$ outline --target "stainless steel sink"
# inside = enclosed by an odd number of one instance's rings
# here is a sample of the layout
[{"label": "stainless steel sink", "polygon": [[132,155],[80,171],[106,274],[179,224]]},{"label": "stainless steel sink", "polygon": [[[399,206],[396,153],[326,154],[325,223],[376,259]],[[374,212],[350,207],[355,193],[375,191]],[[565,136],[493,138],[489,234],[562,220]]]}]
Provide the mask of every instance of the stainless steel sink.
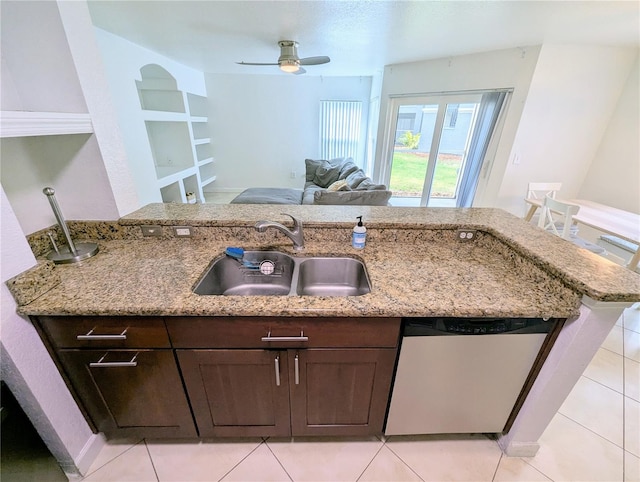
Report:
[{"label": "stainless steel sink", "polygon": [[205,295],[241,295],[245,296],[258,295],[284,296],[290,293],[291,285],[295,263],[293,257],[276,251],[246,251],[244,258],[245,263],[234,258],[224,255],[215,259],[207,269],[195,286],[193,290],[196,294]]},{"label": "stainless steel sink", "polygon": [[306,257],[292,256],[276,251],[245,251],[243,261],[224,255],[217,258],[210,264],[192,290],[198,295],[224,295],[255,296],[259,295],[278,296],[358,296],[371,292],[371,287],[365,264],[358,260],[348,257]]},{"label": "stainless steel sink", "polygon": [[367,273],[364,264],[356,259],[345,257],[313,257],[301,261],[298,267],[297,294],[301,295],[322,296],[359,296],[370,292],[371,288]]}]

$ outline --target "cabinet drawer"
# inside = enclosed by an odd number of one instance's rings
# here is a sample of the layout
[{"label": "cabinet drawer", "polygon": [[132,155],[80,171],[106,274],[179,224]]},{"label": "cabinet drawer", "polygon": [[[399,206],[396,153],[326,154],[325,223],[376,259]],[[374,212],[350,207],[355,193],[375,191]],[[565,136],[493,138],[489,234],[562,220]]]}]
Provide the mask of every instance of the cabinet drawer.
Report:
[{"label": "cabinet drawer", "polygon": [[170,342],[163,319],[156,317],[107,317],[75,316],[53,317],[43,316],[38,317],[38,321],[54,345],[59,348],[171,348]]},{"label": "cabinet drawer", "polygon": [[177,348],[270,348],[331,347],[335,348],[346,347],[396,347],[399,338],[400,318],[324,318],[232,317],[171,317],[165,319],[173,346]]}]

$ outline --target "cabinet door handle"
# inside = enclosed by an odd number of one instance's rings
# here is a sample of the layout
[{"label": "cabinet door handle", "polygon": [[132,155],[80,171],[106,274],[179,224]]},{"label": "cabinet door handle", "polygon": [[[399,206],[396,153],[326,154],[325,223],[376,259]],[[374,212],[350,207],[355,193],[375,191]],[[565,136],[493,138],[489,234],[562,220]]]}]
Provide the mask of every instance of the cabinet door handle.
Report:
[{"label": "cabinet door handle", "polygon": [[296,354],[294,360],[294,380],[296,385],[299,385],[299,358],[298,354]]},{"label": "cabinet door handle", "polygon": [[95,327],[88,332],[84,335],[77,335],[75,339],[84,341],[89,340],[126,340],[127,336],[126,334],[128,329],[127,327],[122,333],[118,335],[102,334],[94,334]]},{"label": "cabinet door handle", "polygon": [[280,386],[280,373],[279,360],[279,356],[278,356],[274,359],[275,365],[275,374],[276,386]]},{"label": "cabinet door handle", "polygon": [[104,368],[115,367],[136,367],[137,363],[136,359],[139,353],[136,353],[130,361],[110,362],[105,362],[103,361],[107,354],[106,352],[97,362],[93,362],[89,363],[89,367],[93,368],[100,367]]},{"label": "cabinet door handle", "polygon": [[260,341],[267,342],[272,342],[295,341],[308,341],[309,339],[306,335],[305,337],[303,330],[301,330],[300,336],[271,336],[270,330],[266,337],[262,337]]}]

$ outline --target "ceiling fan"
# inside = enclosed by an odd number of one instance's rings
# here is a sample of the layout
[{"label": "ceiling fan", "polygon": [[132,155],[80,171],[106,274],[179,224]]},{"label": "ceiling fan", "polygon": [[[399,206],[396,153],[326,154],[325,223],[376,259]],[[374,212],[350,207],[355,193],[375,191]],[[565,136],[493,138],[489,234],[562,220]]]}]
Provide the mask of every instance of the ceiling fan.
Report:
[{"label": "ceiling fan", "polygon": [[278,44],[281,50],[277,63],[261,63],[239,62],[236,63],[242,65],[265,66],[278,66],[282,71],[298,75],[306,73],[306,70],[300,66],[317,65],[324,64],[330,62],[330,58],[327,56],[319,56],[303,58],[299,58],[297,51],[298,42],[290,40],[282,40],[278,42]]}]

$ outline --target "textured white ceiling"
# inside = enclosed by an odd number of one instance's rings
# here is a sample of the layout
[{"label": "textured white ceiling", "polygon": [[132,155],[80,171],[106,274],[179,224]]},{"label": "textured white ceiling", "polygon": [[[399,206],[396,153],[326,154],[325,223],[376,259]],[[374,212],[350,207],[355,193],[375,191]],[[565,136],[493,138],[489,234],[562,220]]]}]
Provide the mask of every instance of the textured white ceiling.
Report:
[{"label": "textured white ceiling", "polygon": [[348,1],[336,0],[244,1],[240,0],[218,1],[125,1],[88,0],[94,25],[204,72],[280,74],[277,67],[258,67],[238,66],[234,62],[275,62],[279,54],[278,39],[298,40],[300,57],[329,55],[332,63],[306,68],[309,75],[368,75],[381,70],[385,65],[492,50],[547,43],[640,47],[640,2],[634,1],[398,1],[370,0]]}]

